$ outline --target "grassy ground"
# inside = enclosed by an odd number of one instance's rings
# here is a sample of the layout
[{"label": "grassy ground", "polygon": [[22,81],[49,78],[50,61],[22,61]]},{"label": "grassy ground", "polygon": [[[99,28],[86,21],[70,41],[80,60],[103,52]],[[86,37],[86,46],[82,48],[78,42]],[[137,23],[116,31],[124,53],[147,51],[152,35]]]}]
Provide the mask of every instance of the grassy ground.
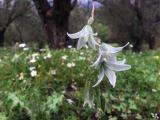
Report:
[{"label": "grassy ground", "polygon": [[118,120],[116,119],[133,120],[137,119],[144,120],[154,120],[159,119],[160,115],[160,54],[160,50],[154,51],[149,51],[139,54],[134,53],[127,51],[119,55],[119,58],[125,58],[128,64],[132,64],[132,69],[125,72],[118,73],[116,87],[112,88],[106,77],[100,85],[101,91],[101,105],[95,108],[83,107],[83,98],[84,100],[83,92],[85,81],[91,81],[95,83],[97,79],[97,71],[90,67],[90,65],[96,58],[95,54],[89,50],[76,51],[75,49],[71,49],[56,51],[51,51],[47,48],[38,52],[33,49],[25,50],[19,49],[15,50],[1,49],[0,52],[0,120],[93,120],[97,119],[108,120]]}]

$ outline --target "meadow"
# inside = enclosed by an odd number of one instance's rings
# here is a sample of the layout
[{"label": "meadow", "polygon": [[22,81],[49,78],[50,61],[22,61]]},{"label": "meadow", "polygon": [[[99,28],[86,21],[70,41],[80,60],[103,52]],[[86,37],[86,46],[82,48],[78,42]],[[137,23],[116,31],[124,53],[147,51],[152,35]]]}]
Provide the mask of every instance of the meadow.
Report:
[{"label": "meadow", "polygon": [[128,64],[132,66],[130,70],[118,73],[116,87],[114,88],[110,85],[106,77],[100,85],[101,92],[100,99],[100,105],[93,108],[83,107],[85,81],[97,81],[97,71],[93,69],[90,65],[96,58],[95,53],[88,49],[78,51],[73,48],[58,50],[51,50],[47,47],[39,50],[33,47],[25,47],[21,46],[15,49],[1,48],[0,51],[0,120],[98,120],[158,120],[160,116],[160,50],[142,52],[138,54],[127,50],[120,54],[119,53],[119,58],[125,58]]}]

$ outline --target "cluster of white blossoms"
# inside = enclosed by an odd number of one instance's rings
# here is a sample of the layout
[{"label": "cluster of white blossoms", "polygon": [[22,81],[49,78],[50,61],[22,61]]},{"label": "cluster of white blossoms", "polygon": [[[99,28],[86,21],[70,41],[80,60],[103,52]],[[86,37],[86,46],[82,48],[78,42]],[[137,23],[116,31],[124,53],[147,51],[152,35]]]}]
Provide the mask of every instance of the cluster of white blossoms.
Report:
[{"label": "cluster of white blossoms", "polygon": [[68,36],[73,39],[79,39],[78,41],[77,48],[78,50],[86,46],[86,44],[94,50],[97,50],[98,52],[98,57],[97,59],[92,66],[97,69],[99,69],[98,81],[97,82],[93,87],[97,86],[103,79],[105,74],[109,80],[110,84],[114,87],[115,87],[116,80],[116,76],[115,73],[120,71],[124,71],[129,69],[132,67],[129,65],[125,64],[125,60],[119,61],[118,61],[116,57],[118,52],[123,51],[121,50],[129,44],[129,43],[122,47],[112,47],[111,45],[104,43],[100,43],[96,42],[96,40],[95,36],[97,36],[97,33],[94,33],[92,28],[91,26],[94,21],[94,18],[92,14],[92,17],[90,17],[87,23],[88,24],[84,26],[81,31],[77,32],[78,33],[70,34],[68,32]]}]

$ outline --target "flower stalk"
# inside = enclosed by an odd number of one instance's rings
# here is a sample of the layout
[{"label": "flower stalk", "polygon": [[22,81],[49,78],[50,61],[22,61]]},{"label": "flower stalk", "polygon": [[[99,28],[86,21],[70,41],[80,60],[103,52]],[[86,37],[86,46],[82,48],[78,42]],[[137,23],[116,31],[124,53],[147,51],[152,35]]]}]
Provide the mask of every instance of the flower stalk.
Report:
[{"label": "flower stalk", "polygon": [[[125,63],[125,59],[121,61],[118,61],[117,58],[117,54],[125,48],[129,43],[121,47],[114,47],[108,44],[101,42],[103,43],[98,43],[96,40],[97,33],[94,33],[91,25],[92,25],[94,21],[95,7],[93,2],[93,5],[91,15],[87,23],[79,32],[72,34],[67,33],[68,36],[73,39],[78,39],[77,48],[79,50],[86,46],[87,45],[89,45],[89,47],[98,52],[98,56],[96,61],[93,63],[92,67],[96,69],[98,69],[99,73],[97,82],[91,87],[97,87],[96,91],[93,92],[96,92],[92,94],[96,95],[97,100],[95,101],[99,101],[96,103],[99,104],[98,106],[100,106],[100,95],[101,92],[99,86],[98,86],[102,81],[105,76],[107,77],[110,83],[114,88],[116,84],[116,73],[122,71],[128,70],[132,67],[130,65],[126,64]],[[91,93],[94,91],[90,88],[90,80],[89,83],[87,81],[85,88],[85,99],[83,107],[84,105],[85,107],[87,103],[90,108],[94,107],[93,106],[93,98],[95,97],[91,97]]]}]

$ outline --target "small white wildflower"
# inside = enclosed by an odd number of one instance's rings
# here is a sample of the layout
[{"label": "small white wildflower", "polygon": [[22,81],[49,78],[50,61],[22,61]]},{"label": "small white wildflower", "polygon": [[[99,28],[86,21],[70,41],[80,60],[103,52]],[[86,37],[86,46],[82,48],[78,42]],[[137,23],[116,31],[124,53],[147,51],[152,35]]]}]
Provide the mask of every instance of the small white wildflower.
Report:
[{"label": "small white wildflower", "polygon": [[50,70],[49,73],[51,75],[56,75],[56,70]]},{"label": "small white wildflower", "polygon": [[47,50],[45,49],[40,49],[40,52],[45,52]]},{"label": "small white wildflower", "polygon": [[24,73],[20,73],[18,80],[19,78],[19,80],[23,80],[24,78]]},{"label": "small white wildflower", "polygon": [[75,102],[74,101],[70,99],[66,99],[69,104],[71,105]]},{"label": "small white wildflower", "polygon": [[73,63],[68,63],[67,66],[69,68],[75,67],[75,63],[71,62]]},{"label": "small white wildflower", "polygon": [[29,70],[32,71],[36,69],[36,67],[30,67]]},{"label": "small white wildflower", "polygon": [[156,89],[152,89],[152,92],[157,92],[157,90]]},{"label": "small white wildflower", "polygon": [[66,55],[65,55],[61,57],[62,60],[66,60],[68,56]]},{"label": "small white wildflower", "polygon": [[37,60],[33,57],[30,61],[30,63],[35,63],[36,61]]},{"label": "small white wildflower", "polygon": [[80,55],[84,55],[84,52],[80,52]]},{"label": "small white wildflower", "polygon": [[30,48],[27,47],[23,48],[23,51],[28,51],[29,49]]},{"label": "small white wildflower", "polygon": [[36,70],[32,70],[31,73],[31,77],[36,77],[37,75],[37,71]]},{"label": "small white wildflower", "polygon": [[131,44],[128,46],[131,48],[133,48],[133,45]]},{"label": "small white wildflower", "polygon": [[69,50],[71,47],[72,49],[72,45],[68,45]]},{"label": "small white wildflower", "polygon": [[19,44],[20,49],[21,48],[23,48],[27,45],[24,43],[23,43]]},{"label": "small white wildflower", "polygon": [[47,55],[42,58],[46,59],[50,59],[52,56],[50,52],[48,53],[47,54]]},{"label": "small white wildflower", "polygon": [[81,73],[80,72],[80,76],[83,77],[85,75]]},{"label": "small white wildflower", "polygon": [[2,59],[0,59],[0,62],[2,62]]},{"label": "small white wildflower", "polygon": [[51,58],[52,56],[50,52],[47,54],[47,58]]},{"label": "small white wildflower", "polygon": [[86,60],[86,58],[81,56],[80,55],[79,60]]},{"label": "small white wildflower", "polygon": [[33,53],[32,56],[34,58],[38,58],[39,54],[40,53]]}]

